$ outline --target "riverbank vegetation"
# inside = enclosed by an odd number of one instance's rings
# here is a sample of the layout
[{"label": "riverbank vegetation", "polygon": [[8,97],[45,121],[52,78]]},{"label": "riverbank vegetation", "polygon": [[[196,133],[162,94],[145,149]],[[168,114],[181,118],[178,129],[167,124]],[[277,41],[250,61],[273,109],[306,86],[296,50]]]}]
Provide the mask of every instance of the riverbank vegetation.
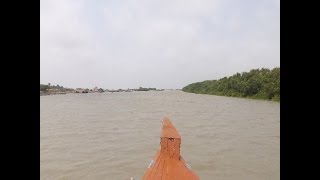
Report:
[{"label": "riverbank vegetation", "polygon": [[58,85],[51,85],[49,82],[47,85],[43,84],[40,84],[40,91],[46,92],[50,90],[48,89],[54,89],[62,91],[71,91],[74,89],[70,88],[64,88],[64,87],[57,84]]},{"label": "riverbank vegetation", "polygon": [[182,89],[185,93],[186,92],[201,94],[206,94],[227,96],[236,97],[244,97],[258,99],[272,100],[276,101],[280,101],[280,67],[269,69],[265,68],[259,69],[253,69],[249,72],[237,73],[229,77],[225,77],[218,80],[205,80],[207,81],[193,83],[188,85]]}]

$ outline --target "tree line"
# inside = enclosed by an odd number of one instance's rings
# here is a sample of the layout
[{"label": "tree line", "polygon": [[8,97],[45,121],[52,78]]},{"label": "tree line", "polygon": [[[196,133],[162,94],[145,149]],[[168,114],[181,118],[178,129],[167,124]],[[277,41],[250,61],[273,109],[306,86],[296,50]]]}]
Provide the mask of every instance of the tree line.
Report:
[{"label": "tree line", "polygon": [[51,85],[49,82],[47,85],[43,84],[40,84],[40,91],[44,91],[45,92],[49,90],[50,89],[58,89],[62,91],[73,90],[72,88],[63,88],[65,87],[58,85],[60,84],[55,85]]},{"label": "tree line", "polygon": [[229,77],[225,77],[218,80],[205,80],[207,81],[193,83],[186,86],[182,89],[185,93],[186,92],[201,94],[207,94],[227,96],[238,97],[246,97],[250,98],[271,100],[280,101],[280,67],[277,67],[270,70],[271,69],[266,68],[258,69],[253,69],[249,72],[237,73]]}]

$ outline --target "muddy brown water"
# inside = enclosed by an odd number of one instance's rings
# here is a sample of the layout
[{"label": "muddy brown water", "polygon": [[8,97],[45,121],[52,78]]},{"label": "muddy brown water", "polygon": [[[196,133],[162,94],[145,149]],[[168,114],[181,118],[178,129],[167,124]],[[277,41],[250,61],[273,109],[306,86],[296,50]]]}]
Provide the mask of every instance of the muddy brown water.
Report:
[{"label": "muddy brown water", "polygon": [[176,91],[150,91],[143,92],[96,93],[40,96],[40,176],[42,180],[123,180],[133,177],[137,180],[141,178],[150,161],[159,147],[161,126],[161,121],[164,116],[168,117],[182,136],[181,154],[201,180],[246,180],[250,179],[261,180],[273,180],[280,179],[280,104],[276,102],[207,95],[200,95]]}]

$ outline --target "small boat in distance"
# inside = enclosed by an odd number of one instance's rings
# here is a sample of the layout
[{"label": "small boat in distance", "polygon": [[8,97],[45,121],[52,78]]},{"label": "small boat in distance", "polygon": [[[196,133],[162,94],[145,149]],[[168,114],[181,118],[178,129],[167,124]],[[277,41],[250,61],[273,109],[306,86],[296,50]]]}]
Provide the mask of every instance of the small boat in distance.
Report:
[{"label": "small boat in distance", "polygon": [[160,148],[156,153],[152,161],[151,161],[142,178],[142,180],[199,180],[195,173],[191,170],[191,168],[185,161],[180,154],[181,137],[177,131],[168,118],[165,117],[162,122],[163,124],[160,140]]}]

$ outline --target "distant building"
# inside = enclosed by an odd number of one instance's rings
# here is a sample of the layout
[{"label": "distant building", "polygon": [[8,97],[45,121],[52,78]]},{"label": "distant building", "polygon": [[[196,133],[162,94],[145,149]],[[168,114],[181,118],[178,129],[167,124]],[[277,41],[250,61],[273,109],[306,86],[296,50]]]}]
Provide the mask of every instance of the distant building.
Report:
[{"label": "distant building", "polygon": [[105,91],[101,88],[99,88],[98,91],[99,92],[101,93]]},{"label": "distant building", "polygon": [[77,89],[73,92],[78,93],[88,93],[89,91],[90,90],[79,88],[75,88]]}]

